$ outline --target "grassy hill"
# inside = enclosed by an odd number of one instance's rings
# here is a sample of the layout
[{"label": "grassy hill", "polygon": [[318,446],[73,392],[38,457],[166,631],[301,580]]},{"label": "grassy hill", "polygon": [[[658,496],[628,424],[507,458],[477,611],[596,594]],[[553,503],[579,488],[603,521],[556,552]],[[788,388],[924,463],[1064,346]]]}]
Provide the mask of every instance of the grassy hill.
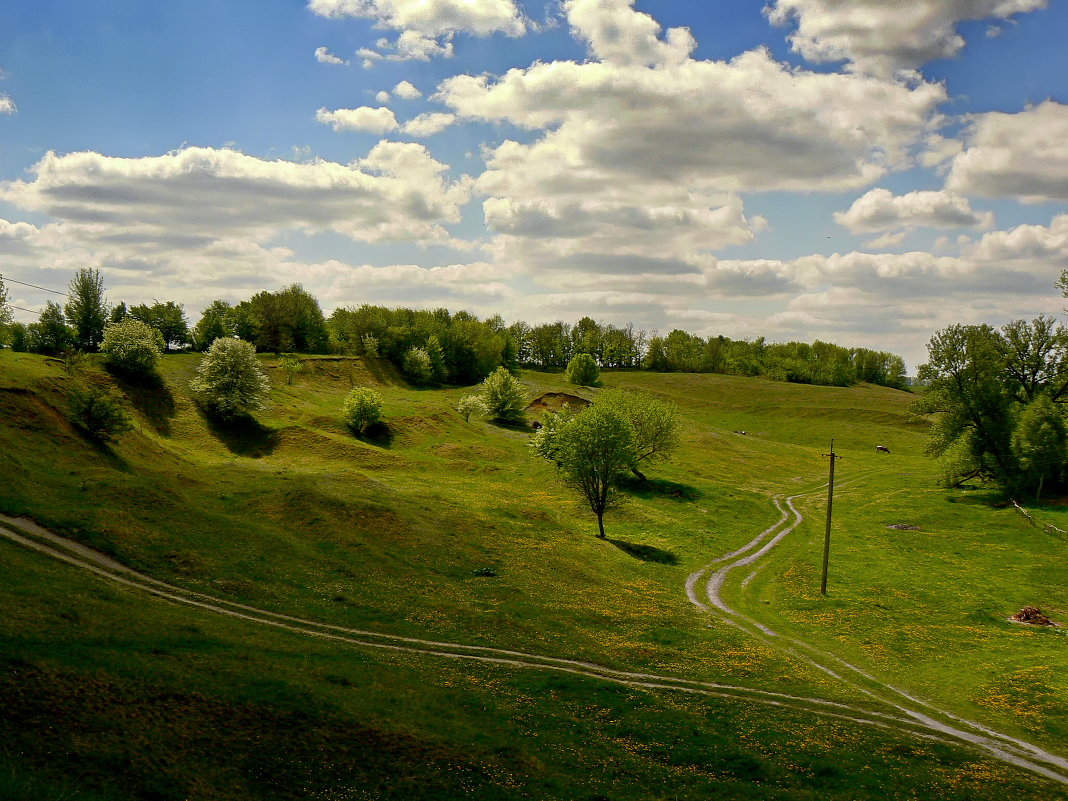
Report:
[{"label": "grassy hill", "polygon": [[[605,518],[609,541],[596,540],[594,519],[527,448],[526,432],[460,418],[454,404],[469,389],[413,390],[385,363],[312,357],[290,387],[271,357],[272,405],[253,425],[226,428],[206,421],[187,395],[197,355],[168,355],[158,387],[121,385],[137,425],[113,449],[91,445],[65,421],[65,395],[73,380],[55,360],[0,350],[0,514],[25,517],[179,590],[363,633],[272,624],[259,611],[245,620],[158,597],[0,538],[0,755],[0,797],[45,799],[710,798],[1063,798],[1064,786],[955,743],[873,716],[894,711],[862,685],[837,679],[785,641],[792,638],[846,659],[873,679],[920,695],[943,708],[1064,755],[1068,729],[1067,629],[1035,630],[1005,621],[1020,606],[1034,604],[1067,623],[1065,536],[1045,533],[980,492],[939,490],[906,394],[878,387],[826,388],[713,375],[607,372],[604,385],[647,392],[678,403],[686,434],[676,459],[648,470],[651,482],[631,486],[624,509]],[[686,577],[747,542],[780,519],[771,496],[797,495],[806,520],[751,569],[730,574],[722,594],[731,607],[774,628],[775,637],[724,622],[687,601]],[[388,430],[358,441],[340,424],[340,403],[352,384],[372,386],[385,396]],[[826,454],[831,437],[840,456],[830,596],[818,595]],[[553,373],[524,372],[531,397],[561,391],[595,399],[598,390],[575,390]],[[514,651],[469,651],[498,661],[472,661],[410,639]],[[1062,508],[1035,509],[1040,520],[1068,528]],[[840,708],[770,697],[768,691],[842,704]],[[664,677],[687,679],[689,690],[653,687]]]}]

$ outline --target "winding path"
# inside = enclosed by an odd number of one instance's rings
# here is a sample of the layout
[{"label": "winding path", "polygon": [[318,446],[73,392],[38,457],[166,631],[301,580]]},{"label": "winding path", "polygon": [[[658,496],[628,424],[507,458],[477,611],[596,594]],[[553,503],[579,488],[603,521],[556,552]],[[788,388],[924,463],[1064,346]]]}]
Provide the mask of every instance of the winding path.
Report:
[{"label": "winding path", "polygon": [[[957,715],[883,681],[837,656],[794,637],[782,635],[758,620],[740,613],[728,606],[722,597],[723,585],[729,574],[737,569],[752,565],[772,550],[799,526],[804,519],[793,502],[823,489],[824,485],[808,492],[788,497],[774,497],[773,502],[782,515],[777,522],[740,548],[716,559],[688,576],[685,585],[687,597],[700,610],[767,642],[782,651],[816,668],[875,701],[886,705],[901,715],[933,733],[977,748],[1000,760],[1068,786],[1068,759],[1035,745]],[[704,600],[699,596],[698,585],[704,581]],[[742,584],[747,584],[752,572]]]}]

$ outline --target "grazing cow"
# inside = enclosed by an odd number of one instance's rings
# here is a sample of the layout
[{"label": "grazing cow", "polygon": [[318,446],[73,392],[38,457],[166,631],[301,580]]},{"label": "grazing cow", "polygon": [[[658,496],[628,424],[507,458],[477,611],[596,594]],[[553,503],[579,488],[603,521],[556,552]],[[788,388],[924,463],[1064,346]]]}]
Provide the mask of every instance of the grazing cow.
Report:
[{"label": "grazing cow", "polygon": [[889,454],[891,453],[888,447],[883,445],[876,445],[875,448],[877,452],[883,452]]}]

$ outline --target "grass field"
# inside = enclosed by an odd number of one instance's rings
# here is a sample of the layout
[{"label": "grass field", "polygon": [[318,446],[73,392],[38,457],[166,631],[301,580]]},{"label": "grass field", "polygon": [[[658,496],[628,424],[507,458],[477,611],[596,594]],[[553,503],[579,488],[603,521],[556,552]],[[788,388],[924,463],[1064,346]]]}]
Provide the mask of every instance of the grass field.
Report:
[{"label": "grass field", "polygon": [[[1062,754],[1068,750],[1068,629],[1035,630],[1006,622],[1007,615],[1030,603],[1067,623],[1065,537],[1043,533],[981,491],[946,491],[935,486],[933,463],[922,455],[924,429],[907,415],[908,394],[877,387],[824,388],[712,375],[604,374],[604,386],[644,391],[678,403],[686,434],[676,459],[648,470],[649,484],[631,486],[625,508],[606,517],[608,542],[595,540],[596,521],[526,447],[527,433],[481,421],[464,422],[453,408],[466,389],[415,390],[384,363],[312,357],[290,387],[273,358],[263,357],[274,383],[272,405],[252,424],[226,428],[205,420],[187,394],[198,355],[168,355],[157,386],[121,385],[137,425],[113,449],[90,445],[65,422],[65,394],[72,380],[57,361],[0,350],[0,513],[26,516],[160,581],[250,606],[360,630],[488,647],[882,709],[863,693],[784,650],[775,638],[754,636],[697,610],[683,592],[687,576],[776,522],[771,496],[799,494],[806,521],[753,569],[732,575],[723,596],[734,608],[945,708]],[[0,539],[0,797],[54,799],[690,798],[1064,798],[1063,786],[962,747],[760,700],[621,685],[595,676],[360,646],[219,616],[111,582]],[[358,441],[340,424],[340,402],[351,385],[371,385],[385,396],[388,429]],[[832,437],[839,455],[830,595],[818,596],[826,454]],[[571,391],[592,399],[599,390],[569,388],[558,373],[524,372],[530,394]],[[1039,519],[1068,529],[1064,511],[1054,504],[1033,510]]]}]

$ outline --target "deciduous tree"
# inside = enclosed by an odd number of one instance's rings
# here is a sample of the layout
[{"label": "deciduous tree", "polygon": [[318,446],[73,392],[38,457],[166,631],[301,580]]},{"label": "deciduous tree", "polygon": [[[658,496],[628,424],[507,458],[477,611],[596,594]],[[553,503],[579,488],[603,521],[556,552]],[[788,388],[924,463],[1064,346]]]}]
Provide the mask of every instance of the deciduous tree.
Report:
[{"label": "deciduous tree", "polygon": [[54,355],[63,351],[70,346],[73,336],[72,332],[67,325],[62,308],[56,303],[52,301],[47,301],[44,309],[40,314],[37,322],[30,325],[28,333],[28,349],[35,352]]},{"label": "deciduous tree", "polygon": [[67,323],[73,328],[75,344],[81,349],[88,352],[97,350],[102,339],[105,325],[108,320],[109,309],[104,294],[104,285],[99,270],[82,267],[71,280],[68,287],[68,299],[64,309]]},{"label": "deciduous tree", "polygon": [[599,368],[593,357],[588,353],[578,353],[570,360],[565,370],[565,377],[569,382],[581,386],[596,386],[599,380]]},{"label": "deciduous tree", "polygon": [[249,343],[235,338],[221,338],[215,340],[202,359],[190,388],[206,409],[222,418],[232,418],[246,415],[265,406],[270,387],[269,381],[256,357],[255,348]]},{"label": "deciduous tree", "polygon": [[571,417],[558,418],[547,423],[533,438],[532,445],[537,453],[555,462],[566,484],[578,491],[589,508],[597,516],[598,538],[606,538],[603,520],[606,511],[618,503],[619,497],[618,483],[621,475],[635,460],[633,428],[617,410],[594,405]]},{"label": "deciduous tree", "polygon": [[103,340],[99,348],[104,355],[105,363],[121,372],[141,377],[153,374],[156,370],[161,353],[164,348],[164,340],[159,331],[138,319],[130,316],[118,323],[110,323],[105,327]]},{"label": "deciduous tree", "polygon": [[1041,395],[1022,410],[1012,435],[1012,449],[1019,466],[1018,489],[1040,496],[1044,485],[1052,484],[1062,477],[1066,462],[1066,445],[1068,438],[1063,415],[1048,395]]},{"label": "deciduous tree", "polygon": [[194,347],[199,350],[206,350],[217,339],[223,337],[233,337],[235,332],[231,316],[232,306],[224,300],[215,300],[209,306],[205,308],[199,320],[192,331],[192,339]]},{"label": "deciduous tree", "polygon": [[135,305],[129,311],[129,315],[157,330],[161,334],[164,345],[164,350],[170,350],[172,346],[181,347],[187,344],[189,340],[189,330],[188,321],[185,315],[183,306],[172,301],[162,302],[156,301],[151,305]]},{"label": "deciduous tree", "polygon": [[623,416],[631,426],[634,440],[633,460],[628,466],[632,472],[642,480],[646,480],[646,476],[639,469],[640,464],[667,460],[678,446],[680,438],[677,409],[674,404],[661,401],[647,395],[619,390],[609,390],[601,393],[594,404],[602,408],[613,410]]},{"label": "deciduous tree", "polygon": [[343,406],[343,416],[346,424],[356,435],[360,434],[370,425],[380,422],[382,418],[384,404],[381,396],[373,390],[365,387],[356,387],[347,394]]},{"label": "deciduous tree", "polygon": [[488,414],[498,420],[516,422],[524,418],[527,401],[527,392],[521,382],[504,368],[500,367],[485,379],[481,388],[481,398],[487,409]]}]

